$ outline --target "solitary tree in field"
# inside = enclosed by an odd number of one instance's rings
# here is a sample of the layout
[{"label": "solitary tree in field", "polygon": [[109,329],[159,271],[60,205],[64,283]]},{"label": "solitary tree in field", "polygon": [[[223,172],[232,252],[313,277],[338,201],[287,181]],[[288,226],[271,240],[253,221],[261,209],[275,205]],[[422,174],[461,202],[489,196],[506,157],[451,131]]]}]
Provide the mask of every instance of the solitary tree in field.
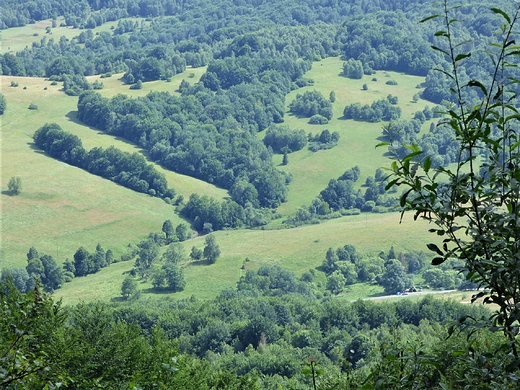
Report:
[{"label": "solitary tree in field", "polygon": [[127,299],[131,296],[137,292],[137,283],[135,279],[130,276],[126,277],[128,278],[125,278],[122,284],[121,294]]},{"label": "solitary tree in field", "polygon": [[19,195],[21,191],[22,187],[21,177],[12,177],[11,178],[8,183],[8,190],[11,195]]},{"label": "solitary tree in field", "polygon": [[169,219],[163,222],[162,230],[165,234],[166,236],[167,242],[172,242],[170,241],[175,232],[174,229],[172,222]]},{"label": "solitary tree in field", "polygon": [[219,246],[217,245],[215,237],[212,235],[207,235],[205,241],[205,246],[203,251],[203,255],[205,259],[209,261],[211,264],[215,263],[221,252]]}]

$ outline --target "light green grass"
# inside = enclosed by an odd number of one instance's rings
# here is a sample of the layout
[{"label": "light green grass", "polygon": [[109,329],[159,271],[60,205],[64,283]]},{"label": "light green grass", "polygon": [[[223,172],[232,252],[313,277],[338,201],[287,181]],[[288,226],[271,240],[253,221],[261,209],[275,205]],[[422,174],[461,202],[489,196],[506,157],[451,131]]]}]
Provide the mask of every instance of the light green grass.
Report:
[{"label": "light green grass", "polygon": [[[3,118],[2,133],[2,190],[11,176],[21,176],[24,184],[22,195],[16,197],[2,196],[2,266],[25,266],[25,254],[31,244],[44,253],[59,254],[58,261],[71,256],[80,244],[92,251],[98,241],[106,248],[116,249],[116,254],[122,253],[125,243],[138,241],[151,231],[159,231],[164,220],[169,218],[178,223],[172,207],[157,199],[139,194],[45,156],[31,148],[32,133],[45,122],[56,122],[66,130],[78,135],[86,148],[114,145],[125,151],[139,151],[134,145],[82,125],[76,122],[76,98],[68,97],[49,81],[3,76],[1,80],[3,92],[8,102],[8,109]],[[263,265],[277,264],[300,275],[304,272],[321,264],[328,248],[353,243],[361,253],[374,255],[393,246],[399,251],[425,248],[424,243],[429,242],[426,223],[412,221],[408,216],[400,225],[398,213],[384,214],[366,214],[327,221],[320,224],[280,230],[228,230],[214,233],[223,254],[214,265],[183,264],[187,285],[185,291],[167,296],[182,298],[194,295],[200,298],[214,298],[223,288],[233,288],[248,268],[256,269]],[[287,215],[302,205],[308,205],[329,182],[354,165],[360,165],[362,172],[361,182],[378,167],[388,165],[388,160],[382,156],[384,151],[373,149],[383,125],[340,120],[344,105],[360,100],[369,102],[385,97],[390,93],[398,96],[405,118],[425,105],[406,102],[416,93],[415,86],[423,79],[391,73],[391,78],[398,81],[399,86],[385,86],[382,72],[378,73],[377,89],[371,85],[368,91],[361,91],[362,80],[350,80],[339,76],[342,62],[335,57],[315,64],[308,76],[317,81],[313,87],[327,96],[332,89],[336,90],[335,117],[328,126],[309,126],[306,120],[287,115],[285,124],[317,133],[325,128],[341,133],[340,145],[330,150],[314,153],[304,150],[289,155],[289,165],[283,168],[294,174],[294,181],[290,186],[289,201],[280,207],[280,212]],[[124,272],[132,267],[133,262],[115,264],[93,275],[70,282],[56,293],[67,303],[96,299],[107,300],[119,297]],[[175,76],[171,82],[161,81],[145,83],[142,90],[132,91],[119,80],[121,74],[101,80],[106,85],[100,94],[109,97],[121,92],[133,96],[143,96],[151,90],[164,90],[174,93],[183,78],[191,82],[197,81],[204,69],[200,67]],[[191,192],[203,193],[219,198],[226,196],[226,192],[202,181],[165,171],[169,184],[187,197]],[[344,294],[347,300],[362,297],[363,287],[353,286]],[[194,246],[204,247],[204,237],[198,237],[183,243],[188,251]],[[148,294],[149,282],[140,285],[144,295],[163,299],[165,294]],[[32,102],[40,106],[38,111],[28,111],[27,106]],[[19,88],[7,87],[12,79],[19,82]],[[250,259],[245,270],[241,269],[246,257]],[[291,102],[298,90],[288,96],[287,103]],[[189,73],[195,73],[195,78],[188,78]],[[369,295],[378,291],[367,289]]]},{"label": "light green grass", "polygon": [[[51,34],[46,32],[46,28],[52,26],[52,20],[50,19],[41,21],[21,27],[10,28],[1,31],[0,51],[3,53],[9,52],[14,53],[21,51],[26,47],[31,47],[33,42],[40,42],[45,36],[48,40],[53,38],[55,42],[59,42],[60,37],[63,36],[69,40],[77,36],[87,29],[79,29],[71,27],[58,27],[65,21],[63,17],[57,18],[57,27],[51,29]],[[92,29],[94,34],[106,31],[110,31],[112,26],[116,27],[119,21],[111,21]],[[126,20],[142,22],[145,18],[127,18]]]},{"label": "light green grass", "polygon": [[[375,75],[365,76],[360,80],[353,80],[341,76],[343,62],[338,57],[332,57],[313,64],[313,68],[305,76],[314,80],[315,85],[292,91],[286,98],[287,108],[297,95],[309,90],[318,90],[328,99],[330,92],[335,90],[336,100],[333,104],[333,119],[326,125],[310,125],[307,118],[296,118],[287,109],[284,124],[294,129],[301,129],[316,134],[328,128],[330,132],[336,131],[341,135],[338,145],[332,149],[319,151],[314,153],[306,149],[289,154],[289,165],[278,167],[293,174],[293,181],[289,187],[288,202],[279,207],[281,214],[291,214],[300,206],[309,205],[327,185],[331,178],[337,178],[346,170],[356,165],[360,166],[361,174],[358,185],[363,184],[367,176],[373,176],[376,169],[390,166],[389,160],[383,155],[386,150],[374,147],[380,142],[377,138],[381,136],[384,122],[376,123],[359,122],[341,119],[344,107],[348,104],[359,102],[366,104],[385,98],[390,94],[399,97],[399,106],[402,110],[402,119],[411,119],[414,113],[430,103],[423,101],[412,103],[413,95],[419,91],[416,86],[424,81],[424,78],[391,72],[378,71]],[[397,80],[398,85],[394,86],[384,84],[389,79]],[[274,159],[279,165],[282,161],[282,155],[275,155]],[[363,91],[362,86],[366,82],[369,86],[368,91]],[[370,81],[373,77],[377,78],[378,82]],[[424,125],[428,129],[429,123]]]},{"label": "light green grass", "polygon": [[[98,242],[120,255],[128,242],[137,242],[152,231],[160,231],[164,219],[170,219],[176,224],[182,222],[174,212],[174,208],[159,199],[140,194],[82,170],[55,160],[34,149],[32,143],[32,134],[46,122],[56,122],[64,129],[78,135],[87,149],[96,146],[108,147],[112,145],[129,152],[139,151],[134,145],[104,134],[75,122],[77,98],[67,96],[59,90],[61,86],[51,86],[49,81],[39,78],[0,76],[2,92],[7,100],[7,110],[2,117],[0,189],[5,192],[10,176],[21,176],[23,189],[20,196],[12,197],[5,194],[0,195],[2,221],[1,256],[0,267],[25,266],[25,255],[30,246],[35,246],[39,251],[57,256],[60,262],[71,256],[79,246],[83,245],[92,250]],[[158,168],[167,175],[168,183],[179,193],[187,197],[194,192],[221,198],[227,195],[226,191],[199,180]],[[40,108],[34,111],[27,108],[31,102]],[[19,82],[19,87],[9,87],[11,81]]]},{"label": "light green grass", "polygon": [[102,95],[109,98],[121,93],[122,94],[133,97],[138,97],[147,95],[150,91],[168,92],[175,95],[179,95],[177,91],[182,80],[186,80],[191,84],[198,82],[203,74],[206,72],[207,67],[201,67],[197,68],[187,67],[185,71],[172,77],[170,81],[161,80],[146,82],[143,83],[143,88],[139,90],[134,90],[130,89],[130,85],[124,84],[121,79],[123,73],[119,74],[115,74],[111,77],[107,78],[102,78],[99,76],[90,76],[86,78],[91,82],[97,80],[103,83],[105,88],[97,91]]},{"label": "light green grass", "polygon": [[[382,250],[387,252],[392,245],[398,251],[407,251],[417,249],[425,249],[424,243],[433,238],[428,236],[426,223],[419,221],[415,223],[411,217],[406,217],[400,225],[397,213],[379,215],[371,214],[336,219],[317,225],[304,226],[292,229],[274,230],[237,230],[221,231],[213,233],[222,252],[221,256],[214,265],[199,265],[188,263],[183,265],[187,284],[185,291],[168,295],[177,298],[185,298],[193,295],[198,298],[207,299],[215,297],[223,288],[235,288],[240,277],[249,269],[257,269],[263,265],[278,265],[295,273],[299,277],[303,272],[321,265],[328,247],[336,248],[346,244],[352,244],[363,254],[376,255]],[[90,284],[80,277],[57,292],[57,296],[62,297],[66,303],[72,303],[82,299],[101,299],[108,300],[120,294],[120,287],[124,277],[121,273],[112,271],[111,266],[100,271],[100,281],[95,291],[90,289]],[[353,300],[379,293],[381,289],[374,285],[363,294],[364,288],[357,285],[349,288],[343,295],[348,299]],[[204,248],[204,237],[198,237],[182,243],[188,252],[192,246]],[[166,295],[161,294],[157,295],[143,292],[143,296],[148,296],[161,299]],[[152,286],[149,282],[139,287],[144,291]],[[251,260],[247,263],[243,262],[247,256]],[[97,279],[97,274],[86,278]],[[245,270],[240,269],[245,263]]]}]

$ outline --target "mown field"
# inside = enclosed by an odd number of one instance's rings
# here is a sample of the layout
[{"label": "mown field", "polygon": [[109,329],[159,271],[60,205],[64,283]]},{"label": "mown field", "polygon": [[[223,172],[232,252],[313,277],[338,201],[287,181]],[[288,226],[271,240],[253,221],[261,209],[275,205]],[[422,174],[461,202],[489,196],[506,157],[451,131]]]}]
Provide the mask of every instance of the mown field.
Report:
[{"label": "mown field", "polygon": [[[80,245],[94,248],[98,241],[105,248],[110,248],[118,255],[122,254],[126,245],[144,238],[152,231],[160,231],[163,221],[170,218],[174,224],[181,223],[180,218],[174,213],[175,209],[161,200],[131,191],[114,183],[44,155],[32,146],[32,136],[37,129],[47,122],[56,122],[64,129],[78,135],[87,149],[97,146],[107,147],[113,145],[124,151],[135,152],[141,150],[134,145],[77,123],[76,118],[77,98],[68,96],[63,93],[60,85],[54,86],[44,79],[0,76],[0,86],[9,106],[2,118],[1,154],[2,158],[1,187],[4,192],[2,196],[2,267],[25,266],[25,255],[30,246],[35,246],[39,251],[56,256],[62,261],[71,256]],[[221,198],[227,195],[225,191],[202,181],[158,168],[167,176],[168,184],[186,197],[195,192]],[[6,194],[8,179],[13,176],[22,177],[22,194],[13,198]],[[179,79],[169,83],[163,82],[172,92],[178,87]],[[28,110],[30,103],[38,105],[38,110]],[[11,81],[17,82],[19,87],[10,87]],[[113,82],[123,84],[114,77]]]},{"label": "mown field", "polygon": [[[78,29],[68,26],[59,27],[66,20],[62,17],[56,18],[56,27],[52,28],[52,20],[45,20],[41,21],[21,27],[5,29],[1,31],[1,39],[2,53],[10,52],[14,53],[23,50],[26,46],[29,47],[35,42],[40,42],[44,36],[48,40],[52,38],[57,42],[62,35],[69,40],[79,35],[83,30]],[[109,31],[117,26],[118,21],[107,22],[102,25],[92,29],[94,34],[105,31]],[[128,18],[128,20],[136,21],[140,23],[147,23],[144,18]],[[47,28],[50,28],[50,32],[47,32]]]},{"label": "mown field", "polygon": [[[25,255],[30,246],[34,246],[41,252],[53,255],[60,261],[71,258],[78,247],[83,246],[92,252],[98,242],[119,257],[128,243],[137,243],[152,231],[160,231],[164,219],[171,219],[175,225],[181,222],[173,207],[156,198],[137,193],[46,156],[32,146],[33,132],[47,122],[54,122],[81,138],[85,148],[115,146],[126,151],[143,152],[134,145],[78,123],[76,119],[77,98],[65,96],[60,85],[52,86],[45,79],[1,76],[0,83],[9,108],[2,117],[1,154],[2,158],[1,187],[2,246],[1,253],[1,267],[25,266]],[[247,269],[267,264],[278,264],[300,275],[305,271],[320,265],[328,248],[353,243],[362,253],[376,254],[393,246],[399,251],[422,249],[429,238],[426,224],[406,218],[400,225],[398,213],[366,214],[327,221],[320,224],[280,230],[281,219],[275,221],[264,230],[233,230],[214,233],[223,253],[215,265],[183,264],[187,285],[184,292],[175,294],[174,298],[194,295],[203,298],[214,297],[222,288],[232,288]],[[285,217],[301,206],[310,204],[332,177],[336,178],[353,165],[359,165],[361,169],[360,184],[379,167],[388,166],[390,162],[383,156],[384,150],[375,148],[383,123],[370,124],[341,119],[344,105],[356,102],[368,103],[391,94],[398,97],[404,120],[425,106],[424,100],[414,104],[411,97],[418,92],[416,85],[424,81],[418,77],[382,71],[357,81],[341,77],[342,61],[337,58],[329,58],[314,64],[307,77],[314,79],[315,85],[294,91],[287,98],[287,106],[299,92],[315,89],[327,96],[334,89],[337,99],[334,105],[334,117],[327,126],[312,125],[287,113],[285,124],[314,133],[327,129],[340,132],[341,137],[338,146],[329,150],[312,153],[306,149],[289,155],[289,165],[280,168],[292,173],[294,178],[289,188],[289,200],[278,209]],[[123,274],[133,266],[132,262],[116,263],[95,275],[74,279],[55,294],[68,302],[84,299],[112,299],[119,295]],[[189,69],[170,80],[145,83],[142,90],[132,91],[118,79],[121,75],[100,79],[106,87],[99,92],[108,97],[120,93],[141,97],[152,90],[175,92],[183,78],[191,82],[197,81],[206,69]],[[225,191],[196,179],[162,170],[166,175],[170,186],[186,197],[193,193],[206,194],[220,199],[228,195]],[[6,195],[7,182],[11,176],[21,176],[23,186],[21,195],[14,197]],[[353,288],[342,295],[347,299],[378,293],[378,288]],[[4,37],[13,47],[17,41],[15,32],[36,27],[32,25],[19,29],[6,30],[12,37]],[[204,247],[204,237],[198,237],[183,243],[188,251],[193,246]],[[397,80],[398,85],[392,86],[384,84],[389,79]],[[146,296],[151,285],[145,283],[141,287]],[[38,105],[38,110],[28,110],[30,103]],[[19,87],[10,87],[11,80],[19,83]],[[365,82],[370,87],[366,92],[361,89]],[[165,295],[149,294],[162,299]]]},{"label": "mown field", "polygon": [[[375,148],[382,133],[383,123],[369,123],[342,119],[344,106],[358,102],[369,105],[374,101],[385,98],[390,94],[398,97],[403,119],[411,119],[413,114],[431,103],[421,100],[415,104],[411,99],[419,90],[415,87],[425,80],[420,77],[381,71],[359,80],[349,79],[341,75],[343,61],[335,57],[326,59],[314,64],[313,69],[305,75],[315,81],[315,85],[292,91],[287,98],[287,105],[298,95],[308,90],[317,90],[327,98],[332,90],[336,93],[336,100],[333,104],[333,119],[326,125],[310,125],[307,118],[298,118],[286,111],[285,124],[293,128],[302,129],[307,133],[317,134],[327,128],[331,133],[336,131],[341,135],[338,145],[332,149],[319,151],[315,153],[305,149],[289,154],[289,165],[279,167],[291,173],[294,179],[290,186],[289,201],[278,208],[282,214],[291,213],[303,205],[309,205],[327,185],[331,178],[337,178],[346,170],[356,165],[362,170],[358,185],[364,184],[367,176],[373,176],[376,169],[390,166],[389,160],[383,155],[386,150],[381,148]],[[399,85],[385,85],[387,80],[395,80]],[[275,156],[281,165],[282,155]],[[366,83],[369,89],[365,92],[362,87]],[[428,128],[429,123],[425,123],[423,127]],[[375,77],[378,81],[371,81]]]}]

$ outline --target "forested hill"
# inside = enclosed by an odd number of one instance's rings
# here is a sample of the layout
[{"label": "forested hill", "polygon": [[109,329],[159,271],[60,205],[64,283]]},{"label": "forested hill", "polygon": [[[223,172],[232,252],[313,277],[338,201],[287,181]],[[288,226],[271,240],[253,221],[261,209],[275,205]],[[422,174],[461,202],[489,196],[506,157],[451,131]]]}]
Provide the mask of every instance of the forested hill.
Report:
[{"label": "forested hill", "polygon": [[[430,49],[437,26],[433,23],[419,24],[420,20],[437,11],[428,1],[363,2],[313,1],[223,1],[195,1],[161,2],[146,1],[96,2],[73,3],[65,1],[36,5],[30,2],[7,3],[3,15],[4,27],[18,25],[43,18],[64,15],[66,24],[78,29],[78,35],[70,40],[62,36],[57,41],[50,34],[20,52],[0,54],[1,73],[5,75],[46,77],[64,83],[64,91],[70,95],[79,95],[78,118],[85,123],[111,134],[121,136],[149,151],[152,159],[166,168],[204,180],[229,190],[233,203],[224,206],[237,211],[231,222],[224,223],[221,216],[187,207],[184,214],[192,220],[202,219],[198,227],[208,221],[216,226],[258,226],[257,218],[246,218],[247,209],[262,207],[275,208],[287,200],[287,186],[292,178],[276,169],[272,161],[273,150],[258,140],[255,134],[284,121],[285,98],[290,91],[314,83],[304,76],[315,61],[331,56],[340,56],[348,62],[343,73],[349,78],[349,66],[368,76],[377,70],[388,70],[426,76],[422,98],[438,103],[450,99],[450,81],[442,73],[431,71],[435,67],[448,67],[442,55]],[[124,73],[122,80],[133,88],[141,88],[143,81],[166,80],[185,71],[187,66],[208,68],[198,83],[192,85],[184,80],[180,87],[181,97],[156,93],[136,100],[121,96],[108,100],[88,90],[103,87],[99,83],[91,85],[84,76]],[[482,3],[454,11],[461,15],[460,33],[470,51],[492,36],[495,15],[481,14]],[[490,74],[491,62],[480,54],[467,59],[459,74],[462,79]],[[117,28],[94,34],[91,29],[109,20],[118,20]],[[126,16],[149,17],[148,21],[127,20]],[[316,102],[309,102],[306,112],[314,114]],[[478,97],[474,91],[467,100]],[[331,111],[322,120],[330,119]]]},{"label": "forested hill", "polygon": [[391,11],[415,12],[429,8],[432,2],[425,0],[392,1],[366,0],[360,0],[345,2],[334,0],[317,0],[291,1],[277,0],[273,1],[261,0],[245,0],[241,1],[223,0],[212,1],[196,0],[174,0],[136,1],[132,0],[104,1],[93,0],[23,1],[5,0],[3,4],[1,19],[1,29],[25,25],[35,21],[57,17],[63,15],[71,25],[83,25],[89,29],[104,22],[132,16],[150,17],[167,16],[182,14],[188,15],[195,18],[199,17],[216,16],[221,20],[227,16],[232,15],[242,21],[262,15],[274,23],[291,25],[298,24],[308,24],[318,21],[333,23],[340,22],[346,16],[364,14],[380,10]]}]

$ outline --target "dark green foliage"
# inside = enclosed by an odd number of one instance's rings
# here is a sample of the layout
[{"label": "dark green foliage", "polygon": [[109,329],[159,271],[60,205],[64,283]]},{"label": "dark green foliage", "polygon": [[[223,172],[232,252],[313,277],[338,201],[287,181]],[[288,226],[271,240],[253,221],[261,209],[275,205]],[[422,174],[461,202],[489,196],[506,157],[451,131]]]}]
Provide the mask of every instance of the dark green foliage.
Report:
[{"label": "dark green foliage", "polygon": [[337,145],[340,137],[338,132],[331,133],[327,128],[320,133],[313,137],[310,132],[308,136],[309,140],[309,150],[316,152],[322,150],[330,149]]},{"label": "dark green foliage", "polygon": [[0,281],[3,282],[7,282],[8,280],[21,292],[27,292],[33,289],[35,284],[35,281],[33,277],[31,277],[25,268],[4,268],[1,270]]},{"label": "dark green foliage", "polygon": [[275,153],[293,152],[303,149],[307,144],[307,137],[304,130],[293,130],[286,126],[276,126],[272,125],[267,130],[263,141],[266,146],[270,146]]},{"label": "dark green foliage", "polygon": [[137,282],[133,277],[129,276],[127,276],[123,281],[121,289],[121,295],[127,299],[133,295],[136,294],[137,290]]},{"label": "dark green foliage", "polygon": [[328,119],[318,114],[314,114],[309,120],[309,124],[313,124],[320,125],[328,124]]},{"label": "dark green foliage", "polygon": [[92,89],[93,87],[86,79],[83,75],[78,75],[76,74],[72,75],[64,74],[62,76],[63,84],[63,88],[66,94],[72,96],[79,96],[83,91]]},{"label": "dark green foliage", "polygon": [[235,228],[243,225],[246,220],[244,208],[234,201],[227,200],[221,203],[205,195],[201,196],[192,193],[189,200],[182,210],[182,214],[194,221],[193,225],[196,230],[202,231],[205,223],[211,224],[213,230],[219,230],[225,227]]},{"label": "dark green foliage", "polygon": [[[254,185],[258,193],[258,202],[265,207],[276,207],[286,199],[285,176],[275,169],[269,153],[261,141],[248,131],[243,131],[237,123],[248,122],[248,128],[255,129],[266,127],[283,112],[283,105],[271,100],[280,98],[261,85],[249,88],[243,85],[233,87],[224,94],[216,94],[203,88],[198,84],[197,89],[179,98],[166,93],[152,92],[146,98],[130,99],[120,95],[110,101],[97,94],[88,92],[81,95],[78,104],[78,117],[85,122],[116,135],[122,136],[149,149],[151,157],[169,169],[203,179],[229,189],[237,180],[246,181]],[[266,102],[262,111],[247,109],[253,100]],[[144,121],[139,120],[137,115],[149,117]],[[114,123],[111,119],[115,116],[120,119]],[[195,123],[196,117],[205,123]],[[269,100],[274,104],[266,104]],[[230,100],[233,96],[234,105]]]},{"label": "dark green foliage", "polygon": [[169,245],[164,253],[163,252],[162,258],[165,262],[170,264],[177,265],[183,262],[187,259],[187,255],[183,246],[182,245],[173,243]]},{"label": "dark green foliage", "polygon": [[38,110],[38,106],[36,104],[32,103],[28,106],[29,111],[30,110]]},{"label": "dark green foliage", "polygon": [[411,282],[404,269],[400,261],[395,259],[393,259],[388,261],[385,265],[385,269],[383,274],[378,278],[378,283],[385,288],[385,293],[390,294],[394,294],[405,291],[405,289],[411,287]]},{"label": "dark green foliage", "polygon": [[94,174],[105,177],[135,191],[147,193],[152,188],[158,197],[169,197],[174,196],[173,190],[168,188],[165,176],[157,171],[151,164],[147,164],[145,158],[137,153],[123,152],[112,146],[106,149],[96,147],[87,152],[82,146],[81,140],[76,136],[63,130],[56,124],[46,124],[34,133],[33,139],[36,145],[43,149],[51,156],[84,169]]},{"label": "dark green foliage", "polygon": [[182,224],[177,225],[175,229],[175,234],[179,241],[184,241],[190,238],[190,231],[189,226],[184,223],[180,223]]},{"label": "dark green foliage", "polygon": [[54,303],[51,298],[41,291],[38,285],[26,294],[21,292],[10,282],[1,282],[0,287],[0,360],[0,388],[7,389],[30,388],[41,388],[69,382],[63,360],[55,348],[61,344],[60,328],[63,326],[64,318],[59,305]]},{"label": "dark green foliage", "polygon": [[19,195],[21,192],[22,186],[22,182],[20,177],[16,176],[17,177],[11,177],[8,183],[8,190],[9,194],[14,195]]},{"label": "dark green foliage", "polygon": [[328,184],[327,188],[320,192],[320,198],[327,202],[330,207],[334,210],[347,209],[353,208],[356,204],[357,195],[353,185],[353,182],[349,180],[341,180],[331,179]]},{"label": "dark green foliage", "polygon": [[355,79],[360,79],[362,78],[364,74],[363,65],[361,61],[352,59],[350,59],[343,63],[343,75],[350,78]]},{"label": "dark green foliage", "polygon": [[162,230],[165,234],[167,242],[171,242],[175,233],[172,222],[169,219],[165,221],[164,222],[162,226]]},{"label": "dark green foliage", "polygon": [[307,91],[303,94],[298,94],[295,99],[290,103],[289,108],[293,114],[303,117],[311,117],[318,114],[330,121],[332,117],[332,106],[330,100],[325,99],[321,93],[315,90],[313,91]]},{"label": "dark green foliage", "polygon": [[345,171],[338,179],[339,180],[349,180],[353,182],[356,182],[359,178],[360,174],[360,170],[359,166],[356,165],[356,166]]},{"label": "dark green foliage", "polygon": [[390,102],[389,99],[382,99],[372,103],[370,106],[366,105],[362,106],[360,103],[356,103],[346,106],[343,111],[344,119],[354,119],[354,120],[371,122],[388,121],[399,119],[401,115],[401,109]]},{"label": "dark green foliage", "polygon": [[90,254],[84,247],[80,247],[74,255],[74,260],[75,276],[85,276],[89,274],[93,268],[93,262]]},{"label": "dark green foliage", "polygon": [[164,272],[167,288],[170,291],[174,292],[183,291],[185,287],[186,283],[184,279],[183,270],[178,266],[172,263],[168,262],[162,267]]},{"label": "dark green foliage", "polygon": [[203,258],[209,262],[209,264],[214,264],[220,255],[221,253],[220,249],[218,245],[214,236],[212,235],[208,235],[205,239],[205,245],[203,251]]},{"label": "dark green foliage", "polygon": [[307,285],[303,282],[298,281],[293,273],[278,266],[262,266],[258,271],[248,270],[238,283],[237,287],[238,291],[258,291],[266,295],[279,295],[289,293],[297,293],[312,296],[312,293]]},{"label": "dark green foliage", "polygon": [[193,246],[190,253],[190,258],[195,261],[201,260],[203,256],[203,250],[197,248]]},{"label": "dark green foliage", "polygon": [[0,115],[3,115],[5,111],[7,106],[7,102],[3,94],[0,93]]},{"label": "dark green foliage", "polygon": [[149,272],[151,268],[152,264],[156,259],[159,253],[159,246],[154,240],[149,238],[148,240],[140,242],[138,246],[139,247],[138,256],[135,263],[135,267],[141,275],[146,276]]}]

